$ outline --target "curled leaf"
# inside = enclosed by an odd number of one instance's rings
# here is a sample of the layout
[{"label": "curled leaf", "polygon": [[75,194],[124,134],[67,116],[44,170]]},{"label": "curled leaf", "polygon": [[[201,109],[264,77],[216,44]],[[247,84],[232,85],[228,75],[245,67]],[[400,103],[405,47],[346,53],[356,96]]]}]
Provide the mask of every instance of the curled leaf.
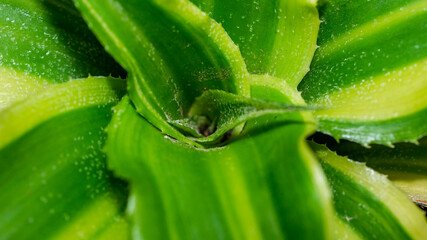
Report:
[{"label": "curled leaf", "polygon": [[286,104],[246,97],[233,94],[218,90],[211,90],[206,92],[195,101],[189,112],[190,117],[182,120],[177,120],[170,123],[184,130],[188,128],[192,128],[191,133],[198,132],[194,141],[209,144],[213,144],[220,140],[223,135],[239,125],[248,121],[268,115],[282,115],[297,111],[304,111],[314,109],[306,106],[299,106],[291,104]]},{"label": "curled leaf", "polygon": [[219,89],[243,95],[249,95],[248,71],[238,49],[222,27],[188,0],[174,0],[170,1],[158,0],[136,1],[112,0],[108,1],[100,0],[75,0],[77,6],[97,36],[115,58],[129,72],[129,96],[139,113],[166,134],[189,144],[194,144],[167,122],[170,121],[185,118],[195,99],[208,89]]},{"label": "curled leaf", "polygon": [[0,188],[2,192],[0,196],[0,230],[2,239],[77,239],[83,237],[89,239],[124,239],[128,234],[128,227],[123,215],[127,194],[126,184],[114,178],[111,172],[107,170],[105,154],[101,151],[106,135],[104,128],[111,118],[111,108],[120,99],[125,89],[124,80],[109,78],[90,78],[82,80],[75,80],[54,86],[13,105],[4,110],[0,116]]},{"label": "curled leaf", "polygon": [[240,139],[220,148],[201,149],[192,147],[165,136],[138,114],[125,97],[115,109],[115,114],[108,128],[108,137],[106,148],[111,168],[118,174],[132,183],[132,198],[128,211],[133,222],[134,239],[190,239],[194,238],[217,239],[329,239],[332,212],[328,189],[322,172],[306,145],[304,139],[313,129],[306,124],[289,124],[267,130],[261,133],[245,130]]},{"label": "curled leaf", "polygon": [[325,147],[314,143],[309,144],[314,150],[319,159],[332,190],[334,205],[339,219],[344,223],[348,225],[349,230],[364,239],[372,238],[377,239],[426,239],[427,235],[427,222],[422,211],[413,204],[406,195],[397,188],[389,181],[385,175],[382,175],[369,168],[364,164],[352,161],[335,154]]},{"label": "curled leaf", "polygon": [[310,104],[331,106],[315,112],[319,123],[319,130],[336,138],[343,138],[366,145],[373,143],[389,145],[396,142],[407,141],[414,141],[427,134],[427,126],[425,122],[427,115],[427,60],[427,47],[426,43],[427,35],[427,1],[406,1],[402,0],[374,1],[359,0],[350,2],[335,0],[331,0],[324,3],[320,8],[320,16],[323,21],[320,27],[318,42],[320,46],[313,59],[311,69],[299,86],[305,100]]},{"label": "curled leaf", "polygon": [[106,52],[89,29],[71,0],[46,1],[34,0],[3,0],[0,4],[0,39],[0,110],[15,102],[40,91],[52,84],[65,82],[71,79],[84,78],[91,74],[95,76],[126,76],[125,72]]}]

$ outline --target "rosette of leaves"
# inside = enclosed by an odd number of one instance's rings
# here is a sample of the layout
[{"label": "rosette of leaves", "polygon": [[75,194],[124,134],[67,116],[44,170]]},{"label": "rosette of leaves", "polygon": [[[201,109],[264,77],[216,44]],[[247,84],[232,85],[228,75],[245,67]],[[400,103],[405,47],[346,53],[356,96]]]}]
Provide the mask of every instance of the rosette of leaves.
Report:
[{"label": "rosette of leaves", "polygon": [[[427,224],[424,214],[411,200],[421,204],[426,201],[425,178],[425,141],[415,145],[427,132],[425,123],[427,79],[426,53],[427,5],[425,1],[359,0],[355,1],[271,0],[103,0],[17,1],[1,0],[0,5],[1,18],[0,83],[0,180],[0,239],[427,239]],[[326,146],[306,140],[317,131],[345,141],[340,144],[328,139]]]}]

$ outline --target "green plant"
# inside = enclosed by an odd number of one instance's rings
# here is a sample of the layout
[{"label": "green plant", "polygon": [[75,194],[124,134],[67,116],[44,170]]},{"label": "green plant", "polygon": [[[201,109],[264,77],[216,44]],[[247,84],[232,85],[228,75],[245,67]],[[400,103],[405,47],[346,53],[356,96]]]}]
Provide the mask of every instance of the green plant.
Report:
[{"label": "green plant", "polygon": [[[0,5],[1,18],[0,86],[0,239],[377,239],[427,239],[427,224],[423,213],[409,198],[421,205],[426,202],[426,147],[427,83],[427,30],[427,3],[423,0],[358,0],[354,1],[274,0],[73,0],[1,0]],[[372,169],[390,175],[390,179]],[[319,134],[316,130],[341,141]]]}]

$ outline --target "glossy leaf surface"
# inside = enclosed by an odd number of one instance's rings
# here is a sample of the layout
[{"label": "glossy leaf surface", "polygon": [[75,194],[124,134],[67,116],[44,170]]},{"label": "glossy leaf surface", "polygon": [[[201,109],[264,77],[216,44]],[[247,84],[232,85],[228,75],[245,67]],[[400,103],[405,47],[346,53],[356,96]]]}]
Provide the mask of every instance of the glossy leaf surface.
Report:
[{"label": "glossy leaf surface", "polygon": [[319,130],[337,138],[342,138],[358,142],[364,145],[372,143],[389,144],[402,141],[415,141],[427,133],[427,126],[425,122],[427,115],[427,64],[425,60],[427,56],[427,2],[422,0],[385,0],[379,1],[359,0],[350,2],[337,0],[330,0],[320,6],[320,17],[323,22],[320,27],[318,42],[320,46],[313,59],[310,71],[298,87],[308,104],[324,105],[331,107],[316,112],[319,123]]},{"label": "glossy leaf surface", "polygon": [[221,148],[201,149],[194,148],[165,136],[136,113],[125,98],[115,109],[115,114],[108,128],[108,139],[106,147],[112,169],[119,175],[130,181],[132,191],[131,204],[128,209],[134,224],[133,235],[134,239],[269,239],[325,239],[329,237],[329,225],[332,215],[326,183],[319,167],[304,144],[304,138],[311,128],[303,124],[290,124],[268,129],[262,124],[255,128],[256,123],[245,130],[239,139]]},{"label": "glossy leaf surface", "polygon": [[0,109],[4,108],[13,102],[24,98],[33,93],[41,90],[51,84],[65,82],[71,79],[88,77],[89,74],[107,76],[111,74],[115,76],[125,76],[123,69],[108,55],[88,28],[71,0],[44,1],[36,0],[1,0],[0,6]]},{"label": "glossy leaf surface", "polygon": [[418,145],[410,143],[401,143],[397,144],[392,148],[374,145],[369,149],[364,148],[356,144],[348,142],[343,142],[331,147],[336,149],[337,153],[343,155],[347,155],[352,159],[362,162],[366,162],[367,166],[371,167],[377,171],[387,175],[389,179],[401,189],[408,194],[412,200],[421,206],[427,206],[427,192],[426,188],[427,184],[427,137],[420,140]]},{"label": "glossy leaf surface", "polygon": [[320,161],[325,174],[331,187],[335,209],[342,224],[346,224],[349,229],[355,234],[363,239],[425,239],[427,236],[427,223],[423,212],[412,203],[407,196],[392,184],[385,175],[382,175],[369,168],[364,164],[352,161],[337,155],[324,146],[313,143],[309,144],[314,150]]},{"label": "glossy leaf surface", "polygon": [[280,115],[286,115],[292,112],[311,110],[306,106],[299,106],[292,104],[286,104],[246,97],[233,94],[218,90],[211,90],[205,92],[202,96],[198,97],[192,106],[189,113],[190,118],[175,121],[170,123],[184,130],[188,128],[192,128],[193,137],[198,137],[194,141],[207,144],[212,144],[220,140],[223,135],[239,125],[251,120],[265,116]]},{"label": "glossy leaf surface", "polygon": [[0,187],[2,193],[0,197],[0,239],[124,239],[128,234],[127,223],[122,216],[127,196],[125,183],[113,178],[112,174],[107,170],[105,154],[101,151],[106,135],[104,128],[111,118],[111,107],[119,100],[125,89],[124,81],[119,79],[105,78],[90,78],[82,80],[75,80],[49,88],[22,101],[14,104],[2,112],[0,116]]},{"label": "glossy leaf surface", "polygon": [[222,27],[190,2],[186,0],[174,0],[170,1],[154,0],[143,1],[103,0],[75,0],[76,4],[93,30],[114,57],[129,72],[129,96],[139,112],[152,123],[167,134],[182,141],[188,141],[175,128],[169,125],[167,121],[176,120],[186,117],[189,109],[195,98],[201,95],[207,89],[219,89],[243,95],[249,95],[248,72],[239,51]]},{"label": "glossy leaf surface", "polygon": [[[311,144],[321,163],[317,161],[304,140],[315,131],[316,123],[308,107],[295,88],[309,68],[319,23],[315,0],[227,0],[74,0],[89,26],[108,51],[129,73],[128,95],[117,105],[109,126],[106,150],[109,168],[129,182],[130,192],[127,208],[130,228],[122,216],[127,196],[127,185],[113,177],[106,167],[105,154],[100,150],[107,136],[104,130],[111,117],[110,109],[125,93],[125,84],[121,79],[95,78],[73,81],[44,90],[0,112],[0,239],[126,239],[330,239],[427,239],[427,225],[421,211],[384,176],[365,166],[334,154],[325,147]],[[299,87],[310,106],[326,106],[315,108],[320,130],[337,138],[350,139],[366,145],[373,143],[390,144],[397,141],[414,141],[427,133],[425,122],[426,103],[426,2],[419,0],[357,0],[353,1],[331,0],[321,2],[319,8],[323,22],[318,41],[319,47],[309,73]],[[4,53],[0,51],[0,69],[3,81],[2,91],[12,88],[11,96],[22,97],[51,83],[63,82],[72,77],[85,77],[88,73],[105,75],[118,69],[84,25],[69,0],[13,1],[5,0],[0,5],[0,11],[12,15],[1,24]],[[404,147],[389,152],[381,148],[375,150],[381,157],[353,148],[350,153],[378,164],[391,161],[386,171],[407,175],[417,177],[413,188],[425,189],[423,142],[419,148]],[[402,165],[400,161],[407,155],[414,165]],[[176,126],[193,136],[183,135]],[[200,127],[207,127],[205,137]],[[415,178],[404,178],[407,184]]]},{"label": "glossy leaf surface", "polygon": [[233,41],[238,45],[247,65],[249,71],[254,74],[267,74],[276,77],[276,81],[285,81],[293,87],[297,86],[304,76],[309,70],[309,66],[316,47],[317,34],[320,23],[316,7],[317,0],[259,0],[255,1],[237,0],[229,0],[225,1],[217,0],[192,0],[198,7],[222,25]]}]

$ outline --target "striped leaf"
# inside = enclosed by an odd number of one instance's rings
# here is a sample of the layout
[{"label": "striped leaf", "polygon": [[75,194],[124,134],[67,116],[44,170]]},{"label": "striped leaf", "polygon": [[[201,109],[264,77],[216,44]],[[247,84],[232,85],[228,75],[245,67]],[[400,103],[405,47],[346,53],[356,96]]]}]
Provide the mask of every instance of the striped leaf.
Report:
[{"label": "striped leaf", "polygon": [[64,82],[71,79],[87,77],[88,74],[108,76],[110,74],[117,76],[125,74],[118,64],[107,54],[87,27],[71,0],[48,0],[44,1],[36,0],[0,0],[0,7],[0,110],[14,102],[42,89],[51,84]]},{"label": "striped leaf", "polygon": [[422,207],[427,207],[427,192],[426,188],[427,184],[427,137],[420,140],[418,145],[407,143],[402,143],[396,144],[394,148],[390,148],[376,145],[369,149],[364,148],[356,144],[348,142],[343,142],[332,147],[336,150],[338,154],[347,155],[352,159],[362,162],[366,162],[367,166],[387,175],[389,179],[405,192],[407,193],[412,200]]},{"label": "striped leaf", "polygon": [[129,73],[129,95],[138,112],[167,134],[182,141],[192,143],[167,122],[185,117],[195,98],[199,96],[207,89],[218,89],[245,95],[249,94],[248,74],[243,60],[238,49],[221,26],[187,0],[149,0],[145,1],[101,0],[75,0],[76,4],[91,27],[101,41],[115,58]]},{"label": "striped leaf", "polygon": [[427,56],[427,2],[423,0],[361,0],[353,1],[331,0],[320,6],[320,16],[323,22],[320,27],[318,42],[320,46],[314,57],[310,71],[299,86],[304,98],[309,104],[324,105],[330,107],[316,112],[319,122],[319,130],[338,138],[348,139],[366,145],[371,143],[388,144],[403,141],[414,141],[427,134],[427,126],[425,122],[427,115],[427,64],[425,60]]},{"label": "striped leaf", "polygon": [[111,108],[123,94],[125,87],[124,80],[109,78],[90,78],[82,80],[75,80],[48,88],[24,100],[11,105],[0,114],[0,186],[0,239],[125,239],[128,233],[127,223],[122,217],[124,205],[126,201],[126,184],[113,178],[112,174],[106,169],[105,154],[100,150],[106,137],[104,129],[111,117]]},{"label": "striped leaf", "polygon": [[[133,222],[133,239],[320,239],[328,239],[330,235],[330,224],[333,217],[327,185],[320,169],[304,142],[305,137],[313,131],[313,125],[299,124],[289,124],[289,115],[286,119],[288,124],[280,123],[280,118],[270,117],[249,121],[239,138],[223,147],[206,149],[195,148],[165,136],[137,113],[125,97],[115,109],[115,113],[109,127],[106,148],[111,168],[119,175],[130,181],[132,190],[128,211]],[[250,93],[258,97],[267,92],[272,93],[264,95],[278,102],[288,103],[295,95],[287,98],[278,90],[261,85],[254,85]],[[293,113],[294,120],[308,121],[307,114]],[[266,127],[266,123],[278,123],[279,127]]]},{"label": "striped leaf", "polygon": [[277,81],[285,81],[293,87],[297,86],[309,69],[310,63],[317,45],[316,44],[317,35],[320,21],[318,15],[316,7],[316,0],[259,0],[255,1],[239,0],[229,0],[225,1],[217,0],[192,0],[198,7],[222,25],[233,41],[238,45],[247,65],[249,71],[254,74],[266,74],[277,77]]},{"label": "striped leaf", "polygon": [[285,116],[292,112],[311,110],[306,106],[300,106],[289,103],[278,103],[274,101],[269,101],[253,98],[245,97],[218,90],[209,90],[196,99],[189,112],[190,117],[185,119],[177,120],[170,123],[185,131],[193,133],[194,141],[208,145],[212,145],[224,140],[226,133],[232,134],[234,128],[248,121],[266,116]]},{"label": "striped leaf", "polygon": [[330,185],[333,196],[334,206],[336,210],[338,222],[335,234],[340,239],[347,237],[351,239],[355,237],[362,239],[427,239],[427,222],[422,211],[413,204],[406,195],[397,188],[389,181],[385,175],[382,175],[369,168],[364,164],[352,161],[335,154],[325,147],[314,143],[309,144],[314,150],[320,161],[324,172]]}]

